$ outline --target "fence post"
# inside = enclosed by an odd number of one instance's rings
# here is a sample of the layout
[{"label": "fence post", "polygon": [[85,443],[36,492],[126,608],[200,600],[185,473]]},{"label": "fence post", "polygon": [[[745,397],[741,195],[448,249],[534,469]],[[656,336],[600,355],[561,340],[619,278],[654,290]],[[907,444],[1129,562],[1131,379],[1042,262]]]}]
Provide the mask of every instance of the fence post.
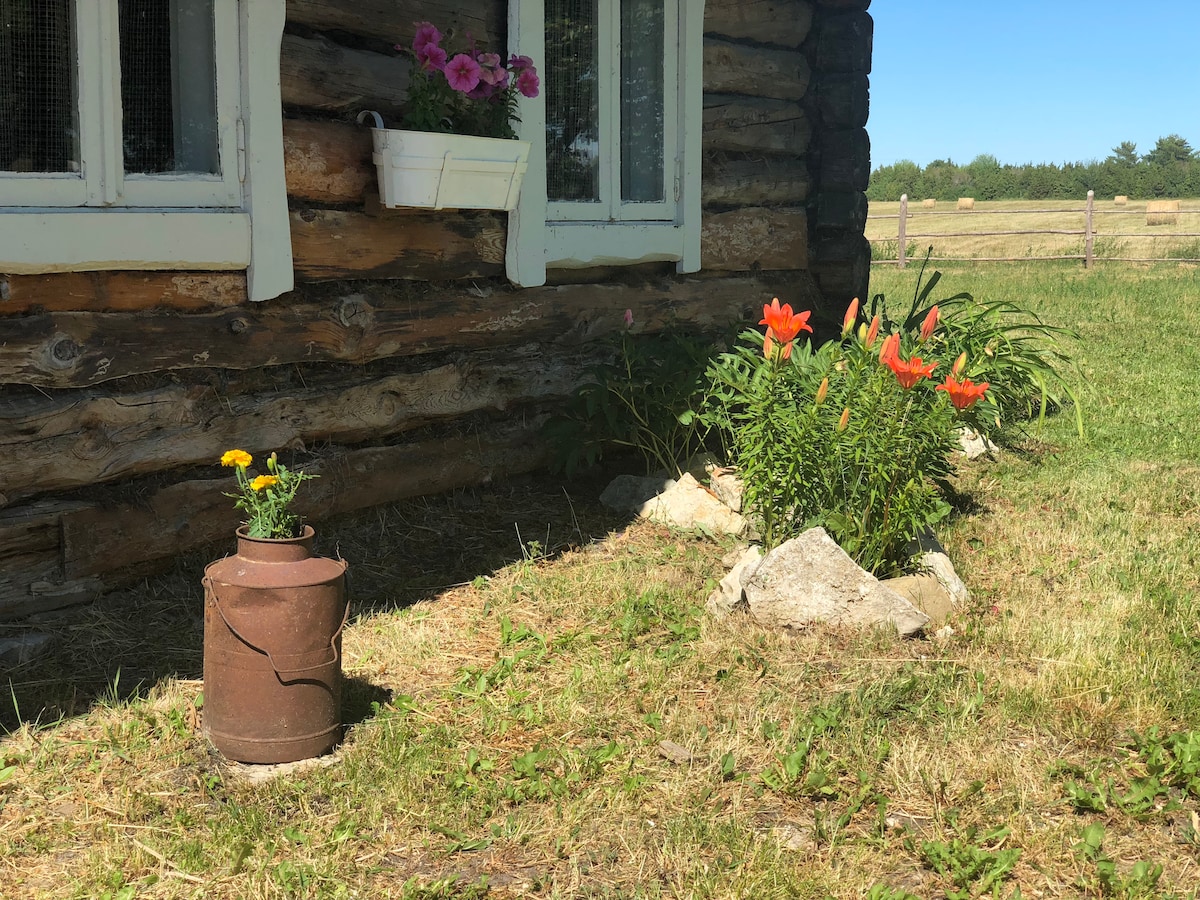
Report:
[{"label": "fence post", "polygon": [[899,221],[898,232],[898,267],[902,269],[906,267],[906,231],[907,209],[908,199],[907,194],[902,194],[900,201]]},{"label": "fence post", "polygon": [[1085,217],[1085,268],[1090,268],[1093,263],[1094,236],[1093,223],[1094,195],[1094,190],[1087,191],[1087,197]]}]

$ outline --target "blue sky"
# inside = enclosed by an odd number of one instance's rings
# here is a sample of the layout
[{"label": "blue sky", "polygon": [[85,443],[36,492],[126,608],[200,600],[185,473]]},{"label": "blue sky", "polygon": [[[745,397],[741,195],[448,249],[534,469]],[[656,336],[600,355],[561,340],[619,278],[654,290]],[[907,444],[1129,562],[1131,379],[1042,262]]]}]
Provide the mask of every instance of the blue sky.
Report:
[{"label": "blue sky", "polygon": [[1002,163],[1059,163],[1103,159],[1123,140],[1135,141],[1139,154],[1150,151],[1159,137],[1176,132],[1200,149],[1200,0],[1052,0],[985,3],[975,0],[874,0],[869,9],[875,23],[869,130],[874,168],[907,158],[923,166],[938,158],[966,164],[983,152],[992,154]]}]

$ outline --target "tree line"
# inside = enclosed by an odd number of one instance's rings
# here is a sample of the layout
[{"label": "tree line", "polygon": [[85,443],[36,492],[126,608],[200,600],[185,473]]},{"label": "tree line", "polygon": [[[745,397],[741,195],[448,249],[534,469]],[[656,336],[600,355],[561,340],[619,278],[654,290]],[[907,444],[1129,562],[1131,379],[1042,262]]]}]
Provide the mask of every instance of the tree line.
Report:
[{"label": "tree line", "polygon": [[949,160],[935,160],[923,168],[909,159],[873,170],[866,194],[870,201],[898,201],[903,193],[914,199],[952,200],[965,196],[983,200],[1004,199],[1079,199],[1092,189],[1098,197],[1126,195],[1133,199],[1200,197],[1200,154],[1181,136],[1174,134],[1159,138],[1153,150],[1141,156],[1134,142],[1122,142],[1102,161],[1057,164],[1047,163],[1016,165],[1002,164],[991,154],[981,154],[964,166]]}]

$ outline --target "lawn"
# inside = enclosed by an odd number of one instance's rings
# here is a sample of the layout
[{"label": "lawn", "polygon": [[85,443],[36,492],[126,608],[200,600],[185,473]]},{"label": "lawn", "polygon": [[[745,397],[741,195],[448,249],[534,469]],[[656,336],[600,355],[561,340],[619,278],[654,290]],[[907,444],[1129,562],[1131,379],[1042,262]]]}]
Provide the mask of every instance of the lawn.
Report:
[{"label": "lawn", "polygon": [[[703,605],[733,544],[614,518],[594,504],[598,482],[504,484],[391,507],[321,526],[351,561],[357,616],[345,634],[349,738],[328,764],[257,783],[213,754],[200,734],[200,556],[139,587],[39,625],[60,638],[55,659],[12,674],[0,764],[0,896],[150,898],[449,897],[1195,897],[1200,875],[1200,421],[1194,400],[1200,383],[1200,283],[1194,267],[947,265],[934,297],[968,289],[982,299],[1010,298],[1081,334],[1075,355],[1088,437],[1081,441],[1068,411],[1014,435],[997,459],[960,464],[954,487],[955,514],[940,536],[974,595],[945,638],[910,640],[824,629],[787,633],[705,616]],[[871,287],[906,309],[916,272],[874,269]]]}]

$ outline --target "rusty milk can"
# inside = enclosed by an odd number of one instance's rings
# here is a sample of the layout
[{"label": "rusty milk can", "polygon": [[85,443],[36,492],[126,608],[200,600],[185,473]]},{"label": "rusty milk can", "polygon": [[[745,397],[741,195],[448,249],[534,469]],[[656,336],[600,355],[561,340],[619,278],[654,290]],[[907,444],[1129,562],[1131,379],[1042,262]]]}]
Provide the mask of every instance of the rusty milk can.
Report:
[{"label": "rusty milk can", "polygon": [[251,763],[281,763],[317,756],[330,751],[341,740],[341,634],[349,613],[345,581],[347,562],[313,555],[314,528],[306,525],[300,538],[264,539],[247,537],[244,525],[237,533],[237,554],[211,563],[205,568],[204,661],[204,731],[219,751],[231,759]]}]

